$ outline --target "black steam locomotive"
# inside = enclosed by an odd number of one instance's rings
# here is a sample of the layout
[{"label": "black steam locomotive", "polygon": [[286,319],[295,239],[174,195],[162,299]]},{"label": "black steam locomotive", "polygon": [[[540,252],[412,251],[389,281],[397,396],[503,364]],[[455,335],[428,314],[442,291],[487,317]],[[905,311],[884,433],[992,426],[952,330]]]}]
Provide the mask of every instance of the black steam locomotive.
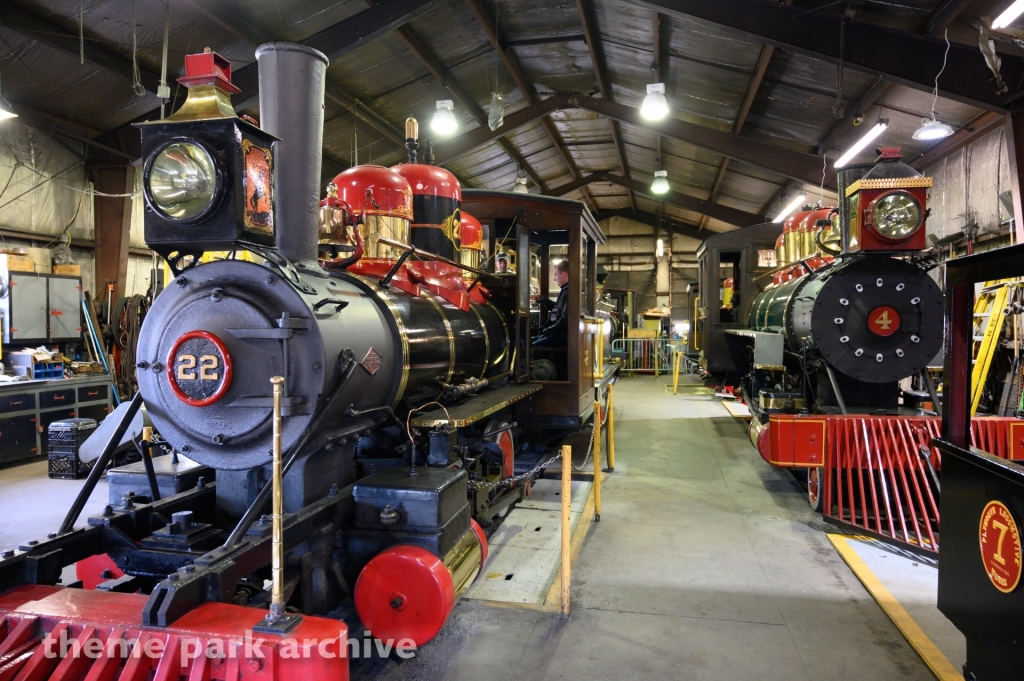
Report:
[{"label": "black steam locomotive", "polygon": [[[837,173],[840,201],[839,208],[808,208],[791,216],[784,225],[766,224],[706,239],[699,248],[701,301],[698,306],[696,330],[702,365],[710,382],[738,387],[753,414],[749,438],[767,462],[780,466],[801,467],[800,451],[781,458],[773,449],[769,418],[774,414],[923,414],[910,391],[901,391],[899,380],[919,374],[925,400],[938,404],[927,369],[941,349],[943,334],[943,293],[927,272],[934,263],[924,260],[927,188],[932,181],[901,161],[897,149],[882,148],[875,164],[844,168]],[[812,506],[820,503],[815,479],[810,486]],[[820,467],[820,438],[814,449]],[[812,479],[820,469],[809,468]]]},{"label": "black steam locomotive", "polygon": [[[488,549],[484,529],[522,496],[549,446],[586,423],[613,372],[597,368],[594,253],[603,236],[587,209],[578,202],[497,192],[463,192],[453,174],[417,160],[416,121],[408,122],[410,162],[392,169],[359,166],[337,176],[318,207],[326,57],[312,49],[274,43],[258,49],[262,128],[233,114],[230,62],[211,52],[186,57],[188,101],[170,118],[143,125],[146,241],[166,259],[175,276],[155,301],[142,327],[137,356],[140,392],[124,410],[79,499],[60,531],[0,556],[0,588],[56,584],[64,567],[76,564],[83,585],[134,594],[140,626],[173,627],[187,615],[192,625],[225,617],[202,607],[212,602],[266,606],[271,538],[269,511],[274,400],[271,379],[282,376],[283,526],[288,608],[307,615],[326,615],[353,601],[364,626],[379,638],[411,638],[419,645],[437,634],[458,597],[479,574]],[[560,380],[531,382],[530,297],[546,296],[549,246],[567,247],[571,290],[567,347],[545,350]],[[77,515],[141,403],[159,436],[152,448],[174,451],[121,474],[106,512],[76,530]],[[491,248],[512,243],[519,271],[500,275],[479,267],[484,229]],[[539,292],[531,293],[531,261],[540,258]],[[224,258],[202,263],[202,254],[222,250]],[[165,480],[189,484],[160,493]],[[254,253],[261,265],[237,256]],[[238,672],[257,678],[255,667]]]}]

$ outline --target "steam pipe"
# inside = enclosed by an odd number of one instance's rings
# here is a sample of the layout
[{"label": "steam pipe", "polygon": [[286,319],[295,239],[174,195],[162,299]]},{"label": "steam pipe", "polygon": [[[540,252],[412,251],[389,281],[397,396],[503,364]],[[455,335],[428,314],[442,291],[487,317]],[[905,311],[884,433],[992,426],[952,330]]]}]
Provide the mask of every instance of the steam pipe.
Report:
[{"label": "steam pipe", "polygon": [[263,129],[281,139],[276,145],[273,168],[275,226],[278,251],[290,261],[316,268],[319,224],[319,190],[321,170],[325,81],[329,59],[317,50],[292,43],[266,43],[255,50],[259,66],[260,117]]}]

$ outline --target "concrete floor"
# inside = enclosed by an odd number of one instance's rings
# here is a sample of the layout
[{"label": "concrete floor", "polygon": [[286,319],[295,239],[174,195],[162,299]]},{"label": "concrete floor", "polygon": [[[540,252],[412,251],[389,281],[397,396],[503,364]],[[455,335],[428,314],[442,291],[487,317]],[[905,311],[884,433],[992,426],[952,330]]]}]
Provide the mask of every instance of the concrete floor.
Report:
[{"label": "concrete floor", "polygon": [[[2,513],[0,525],[0,549],[15,548],[29,540],[43,537],[58,530],[64,518],[83,485],[84,481],[48,479],[46,460],[14,467],[0,471],[0,509]],[[108,490],[106,480],[101,478],[79,518],[78,526],[83,525],[86,517],[101,514],[108,500]]]},{"label": "concrete floor", "polygon": [[[746,440],[745,427],[693,381],[682,394],[665,395],[665,377],[622,379],[616,389],[616,472],[605,480],[601,523],[593,524],[573,573],[573,617],[564,623],[554,614],[461,600],[443,632],[411,661],[379,665],[369,676],[384,681],[584,679],[588,681],[646,679],[757,680],[783,679],[880,681],[934,678],[825,539],[826,525],[809,510],[803,490],[788,474],[765,465]],[[44,463],[0,471],[0,499],[6,520],[0,524],[0,547],[4,548],[56,529],[82,482],[47,480]],[[106,484],[101,482],[82,517],[101,511],[106,499]]]},{"label": "concrete floor", "polygon": [[558,615],[461,601],[440,636],[422,649],[416,659],[386,666],[372,675],[374,679],[459,680],[609,679],[805,680],[856,680],[935,679],[824,537],[826,526],[809,509],[803,491],[788,474],[765,465],[747,441],[743,424],[728,415],[721,403],[690,386],[688,394],[664,395],[665,377],[623,379],[616,388],[616,472],[605,482],[601,523],[594,524],[573,572],[572,618],[562,623]]}]

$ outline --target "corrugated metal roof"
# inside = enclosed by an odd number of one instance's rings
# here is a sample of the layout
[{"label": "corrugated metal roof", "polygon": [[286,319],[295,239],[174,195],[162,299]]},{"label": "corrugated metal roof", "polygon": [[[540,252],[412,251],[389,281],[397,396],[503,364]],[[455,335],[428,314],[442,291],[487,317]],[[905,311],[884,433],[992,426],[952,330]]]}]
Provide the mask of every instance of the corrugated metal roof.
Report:
[{"label": "corrugated metal roof", "polygon": [[[761,42],[697,19],[662,16],[660,61],[653,52],[652,11],[626,0],[592,0],[591,6],[613,99],[620,104],[639,108],[657,60],[675,118],[732,132],[762,49]],[[128,79],[101,66],[78,63],[77,57],[0,24],[0,67],[6,96],[16,104],[86,126],[93,134],[117,128],[159,106],[153,94],[135,95]],[[273,3],[244,3],[240,0],[184,0],[171,4],[170,78],[180,73],[183,55],[209,46],[232,60],[236,69],[254,61],[253,44],[265,39],[298,41],[368,8],[365,0],[277,0]],[[482,0],[504,41],[541,98],[566,91],[600,97],[597,76],[575,2],[535,0]],[[833,111],[837,73],[833,64],[775,49],[740,134],[800,151],[813,151],[837,121]],[[454,97],[394,31],[331,63],[327,76],[332,85],[357,100],[401,137],[405,117],[412,115],[422,120],[421,135],[427,137],[436,100]],[[467,1],[443,0],[406,25],[445,69],[448,76],[486,112],[493,90],[503,93],[506,115],[530,105],[497,55]],[[139,65],[159,73],[163,35],[164,4],[157,0],[16,0],[18,5],[77,36],[80,10],[86,40],[127,60],[132,57],[133,10]],[[628,170],[633,180],[646,183],[663,167],[675,191],[707,199],[724,157],[682,140],[662,138],[641,125],[619,124]],[[325,106],[324,156],[346,165],[356,162],[396,163],[405,157],[403,146],[329,98]],[[582,108],[551,113],[555,129],[582,174],[621,170],[610,122]],[[867,123],[881,117],[890,119],[884,143],[902,145],[908,158],[930,146],[910,137],[932,106],[929,93],[893,85],[877,103],[862,112]],[[715,197],[722,205],[760,214],[790,185],[781,173],[731,160]],[[576,179],[539,120],[504,135],[537,175],[552,189]],[[509,190],[519,169],[494,140],[449,162],[448,167],[475,186]],[[858,20],[915,32],[941,0],[868,0],[858,5]],[[591,201],[595,211],[630,207],[628,189],[602,182],[566,195]],[[979,116],[980,109],[940,98],[936,107],[937,117],[957,128]],[[653,213],[659,210],[681,222],[700,224],[701,215],[638,194],[637,209]],[[849,69],[844,72],[842,102],[849,108],[873,79]],[[851,128],[833,139],[833,157],[857,139],[862,129]],[[479,126],[464,106],[455,105],[462,133]],[[808,0],[796,0],[795,5],[832,13],[841,9]],[[710,220],[707,230],[731,228]],[[796,184],[816,197],[818,188]],[[210,15],[227,19],[230,31]],[[870,149],[857,160],[870,160]]]}]

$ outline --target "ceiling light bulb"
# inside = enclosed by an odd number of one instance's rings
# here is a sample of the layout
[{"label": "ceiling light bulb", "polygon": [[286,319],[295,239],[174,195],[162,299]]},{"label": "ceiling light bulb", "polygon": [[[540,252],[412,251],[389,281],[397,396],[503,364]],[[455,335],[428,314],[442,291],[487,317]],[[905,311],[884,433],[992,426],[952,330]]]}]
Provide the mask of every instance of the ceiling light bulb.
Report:
[{"label": "ceiling light bulb", "polygon": [[806,199],[806,194],[801,194],[792,201],[775,217],[774,222],[781,222],[790,215],[801,207]]},{"label": "ceiling light bulb", "polygon": [[1008,26],[1024,12],[1024,0],[1016,0],[995,19],[992,23],[992,28],[997,29],[1004,28]]},{"label": "ceiling light bulb", "polygon": [[516,193],[525,194],[529,193],[527,186],[527,178],[522,176],[517,176],[515,179],[515,183],[512,192]]},{"label": "ceiling light bulb", "polygon": [[933,118],[923,118],[921,127],[914,132],[913,139],[918,140],[933,140],[942,139],[951,136],[954,132],[952,127]]},{"label": "ceiling light bulb", "polygon": [[888,119],[880,119],[873,127],[834,163],[834,168],[840,168],[846,165],[858,154],[881,134],[888,126]]},{"label": "ceiling light bulb", "polygon": [[663,239],[658,238],[656,242],[656,254],[658,258],[664,257],[664,243]]},{"label": "ceiling light bulb", "polygon": [[457,130],[458,126],[453,110],[453,100],[439,100],[435,103],[437,108],[431,122],[431,129],[436,133],[440,135],[449,135],[453,133]]},{"label": "ceiling light bulb", "polygon": [[669,112],[669,106],[665,94],[665,87],[664,83],[647,84],[647,94],[643,101],[640,112],[642,117],[649,120],[660,120],[666,117]]},{"label": "ceiling light bulb", "polygon": [[663,194],[668,192],[670,188],[667,178],[667,171],[663,170],[659,170],[654,173],[654,181],[652,182],[651,189],[652,193],[657,194]]}]

